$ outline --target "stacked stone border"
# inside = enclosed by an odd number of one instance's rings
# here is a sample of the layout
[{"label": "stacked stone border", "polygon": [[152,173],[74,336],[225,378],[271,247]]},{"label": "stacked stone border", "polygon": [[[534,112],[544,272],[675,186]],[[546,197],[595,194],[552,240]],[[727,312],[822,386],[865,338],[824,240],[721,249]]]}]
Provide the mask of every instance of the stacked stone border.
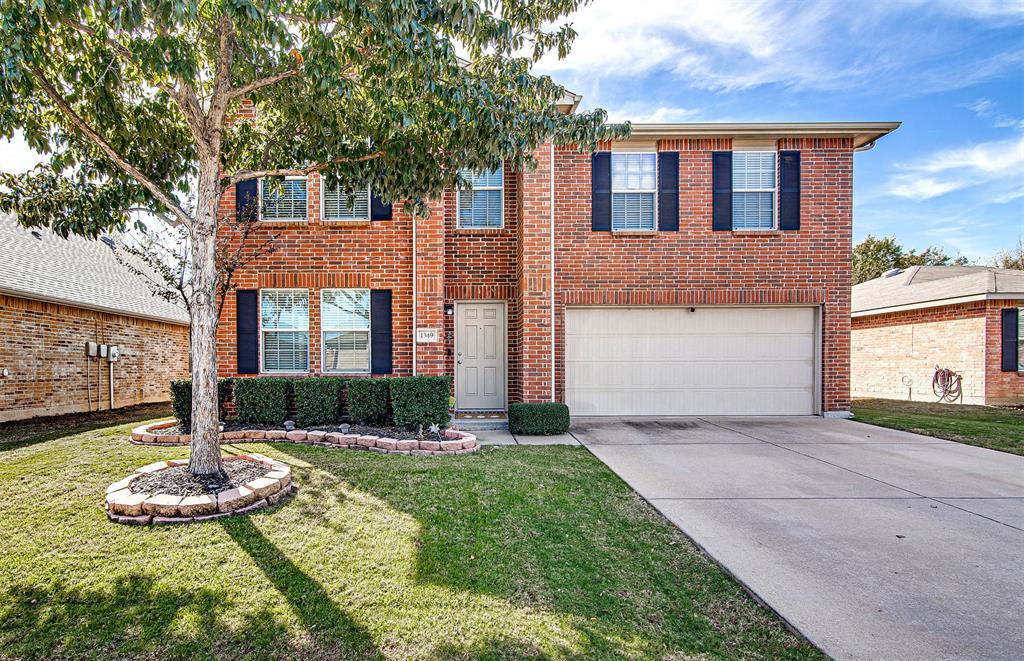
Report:
[{"label": "stacked stone border", "polygon": [[[333,432],[297,430],[289,431],[282,430],[245,430],[220,432],[220,441],[237,443],[270,441],[275,442],[289,442],[341,449],[366,450],[379,453],[419,456],[452,455],[472,453],[479,450],[478,438],[472,433],[447,428],[443,433],[445,440],[438,441],[410,439],[404,440],[369,435],[345,434]],[[191,434],[156,434],[152,432],[172,427],[177,423],[171,420],[134,428],[131,435],[133,445],[188,445],[191,441]]]},{"label": "stacked stone border", "polygon": [[142,476],[175,467],[187,465],[189,460],[159,461],[139,468],[132,475],[112,484],[106,491],[105,508],[109,519],[118,523],[140,525],[176,524],[210,520],[228,516],[245,514],[277,504],[292,491],[291,468],[285,464],[260,454],[251,453],[224,457],[224,461],[251,461],[266,465],[270,470],[267,474],[235,488],[218,493],[195,496],[181,496],[143,492],[133,493],[130,488],[132,482]]}]

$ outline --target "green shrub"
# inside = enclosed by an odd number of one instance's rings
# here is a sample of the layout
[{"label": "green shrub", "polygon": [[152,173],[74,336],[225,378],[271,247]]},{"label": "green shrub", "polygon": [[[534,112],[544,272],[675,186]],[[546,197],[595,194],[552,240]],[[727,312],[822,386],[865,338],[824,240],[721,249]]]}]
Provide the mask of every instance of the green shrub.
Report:
[{"label": "green shrub", "polygon": [[512,434],[535,435],[541,435],[560,434],[568,431],[570,423],[569,409],[565,404],[557,403],[515,403],[510,405],[508,411],[509,429]]},{"label": "green shrub", "polygon": [[426,428],[433,424],[439,425],[443,430],[449,422],[449,410],[450,378],[446,376],[388,378],[390,386],[392,415],[396,425],[416,430],[420,426]]},{"label": "green shrub", "polygon": [[[173,414],[179,425],[184,430],[191,430],[192,383],[190,379],[172,380],[170,392]],[[218,382],[218,416],[221,421],[227,419],[226,406],[231,394],[234,378],[220,378]]]},{"label": "green shrub", "polygon": [[339,421],[341,416],[341,397],[345,380],[338,377],[311,377],[293,381],[294,399],[296,417],[295,421],[298,427],[307,428],[312,426],[330,424]]},{"label": "green shrub", "polygon": [[237,378],[234,387],[234,397],[237,421],[261,424],[279,424],[284,422],[288,415],[288,398],[291,383],[288,379],[267,377]]},{"label": "green shrub", "polygon": [[349,381],[347,388],[347,398],[349,418],[356,424],[379,424],[389,422],[391,416],[389,379],[377,378],[362,378]]}]

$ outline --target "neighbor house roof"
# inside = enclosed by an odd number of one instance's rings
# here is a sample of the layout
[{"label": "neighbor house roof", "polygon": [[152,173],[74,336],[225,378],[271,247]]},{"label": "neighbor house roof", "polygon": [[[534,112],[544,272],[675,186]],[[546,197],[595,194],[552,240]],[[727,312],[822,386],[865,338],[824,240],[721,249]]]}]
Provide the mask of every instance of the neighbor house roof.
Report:
[{"label": "neighbor house roof", "polygon": [[980,266],[915,266],[899,271],[894,271],[875,279],[854,286],[852,290],[852,313],[855,317],[990,299],[1024,299],[1024,271]]},{"label": "neighbor house roof", "polygon": [[111,246],[101,240],[90,240],[74,236],[64,239],[49,230],[42,229],[30,230],[19,225],[13,216],[0,213],[0,293],[128,316],[187,325],[190,320],[185,310],[153,295],[144,280],[119,263]]}]

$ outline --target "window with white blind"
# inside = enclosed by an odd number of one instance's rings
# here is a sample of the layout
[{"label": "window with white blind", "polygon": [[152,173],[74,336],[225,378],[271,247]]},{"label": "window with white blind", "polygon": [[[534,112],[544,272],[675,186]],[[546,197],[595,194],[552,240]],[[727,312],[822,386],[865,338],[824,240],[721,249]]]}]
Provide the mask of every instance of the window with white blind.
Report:
[{"label": "window with white blind", "polygon": [[368,373],[370,369],[370,291],[366,289],[323,289],[321,294],[322,360],[322,372]]},{"label": "window with white blind", "polygon": [[261,289],[260,307],[261,355],[263,372],[307,372],[309,367],[308,349],[309,345],[308,324],[309,310],[308,291],[295,289]]},{"label": "window with white blind", "polygon": [[732,213],[733,229],[771,229],[775,228],[776,170],[776,153],[772,151],[734,151],[732,157]]},{"label": "window with white blind", "polygon": [[459,174],[470,183],[472,189],[459,189],[458,194],[458,228],[503,228],[503,167],[496,170],[479,173],[462,169]]},{"label": "window with white blind", "polygon": [[1019,308],[1017,316],[1018,324],[1018,354],[1018,372],[1024,372],[1024,308]]},{"label": "window with white blind", "polygon": [[339,186],[323,187],[322,200],[321,206],[323,219],[330,220],[366,221],[370,219],[370,192],[368,187],[353,191],[344,190]]},{"label": "window with white blind", "polygon": [[263,179],[259,180],[260,192],[260,219],[266,221],[305,221],[307,217],[307,181],[305,177],[289,177],[273,181]]},{"label": "window with white blind", "polygon": [[611,231],[650,230],[656,229],[657,154],[653,152],[612,152],[611,157],[612,200]]}]

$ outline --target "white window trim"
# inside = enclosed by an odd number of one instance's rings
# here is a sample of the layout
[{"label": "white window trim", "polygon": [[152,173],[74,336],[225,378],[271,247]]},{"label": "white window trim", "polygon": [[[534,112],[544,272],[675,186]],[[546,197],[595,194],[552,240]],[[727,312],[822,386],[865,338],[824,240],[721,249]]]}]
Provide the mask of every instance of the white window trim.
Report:
[{"label": "white window trim", "polygon": [[263,184],[264,178],[257,179],[258,185],[257,195],[258,205],[258,217],[260,222],[265,222],[272,223],[277,222],[300,223],[308,222],[309,216],[309,178],[305,176],[285,176],[285,180],[306,180],[306,213],[304,218],[275,218],[265,219],[263,216],[263,205],[262,198]]},{"label": "white window trim", "polygon": [[768,192],[772,193],[772,202],[771,206],[772,220],[771,227],[759,227],[739,228],[735,227],[735,218],[730,219],[733,232],[761,232],[774,231],[778,229],[779,181],[779,172],[778,151],[766,149],[744,149],[734,151],[734,157],[737,152],[750,153],[771,153],[773,157],[774,187],[770,188],[739,188],[733,187],[732,194],[739,193],[747,193]]},{"label": "white window trim", "polygon": [[[611,194],[612,199],[610,224],[612,233],[621,232],[627,233],[650,232],[657,232],[659,224],[658,196],[659,168],[657,151],[649,150],[635,150],[633,151],[612,151],[611,156],[612,162],[610,163],[612,174]],[[654,204],[653,227],[642,229],[616,229],[614,221],[614,197],[615,193],[654,193]],[[615,189],[614,184],[614,160],[617,155],[630,155],[633,154],[653,154],[655,166],[654,181],[656,186],[652,189]]]},{"label": "white window trim", "polygon": [[329,223],[363,223],[371,221],[372,217],[372,193],[370,185],[366,185],[367,195],[367,214],[365,218],[331,218],[326,215],[324,201],[324,196],[326,187],[324,179],[321,175],[319,184],[320,194],[319,198],[320,216],[320,220]]},{"label": "white window trim", "polygon": [[[456,202],[455,206],[456,214],[456,228],[460,230],[495,230],[504,229],[505,207],[504,182],[505,173],[504,168],[504,164],[501,167],[501,186],[475,186],[470,190],[459,187],[456,192]],[[501,204],[500,217],[501,223],[497,226],[478,227],[470,226],[464,226],[462,223],[461,208],[461,195],[464,189],[468,192],[483,191],[500,191],[500,200]]]},{"label": "white window trim", "polygon": [[[309,314],[308,310],[309,296],[309,290],[301,288],[278,288],[270,287],[259,289],[259,307],[258,311],[259,325],[259,338],[260,374],[309,374],[311,370],[309,350],[310,341],[309,332]],[[265,357],[264,344],[264,329],[262,321],[262,295],[264,291],[301,291],[307,293],[307,324],[305,330],[270,330],[269,332],[295,333],[304,332],[307,334],[307,368],[305,371],[299,370],[266,370],[264,364]]]},{"label": "white window trim", "polygon": [[325,323],[323,314],[324,304],[323,298],[326,291],[367,291],[367,299],[370,300],[370,290],[361,288],[341,288],[333,287],[321,289],[320,300],[320,318],[321,324],[320,337],[321,353],[320,372],[327,374],[370,374],[372,366],[372,313],[369,320],[369,324],[366,330],[367,336],[367,364],[366,369],[356,370],[329,370],[325,368],[326,362],[326,350],[325,333],[330,332],[350,332],[354,329],[328,328]]}]

